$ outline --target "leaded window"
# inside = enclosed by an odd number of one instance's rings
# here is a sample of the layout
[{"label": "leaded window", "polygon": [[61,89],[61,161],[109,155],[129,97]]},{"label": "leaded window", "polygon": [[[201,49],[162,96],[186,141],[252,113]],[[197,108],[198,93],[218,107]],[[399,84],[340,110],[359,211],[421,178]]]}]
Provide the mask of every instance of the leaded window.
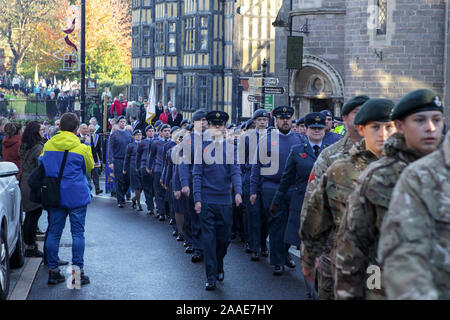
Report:
[{"label": "leaded window", "polygon": [[185,48],[186,52],[191,52],[195,51],[195,17],[187,17],[185,21]]},{"label": "leaded window", "polygon": [[377,22],[377,35],[386,35],[387,27],[387,0],[377,0],[378,9]]},{"label": "leaded window", "polygon": [[157,55],[161,55],[164,54],[164,23],[162,22],[158,22],[157,24],[156,22],[155,41],[155,50]]},{"label": "leaded window", "polygon": [[143,55],[146,56],[151,55],[151,33],[150,26],[144,26],[143,29],[143,45],[142,43],[143,51]]},{"label": "leaded window", "polygon": [[139,56],[140,52],[140,48],[139,43],[140,36],[139,31],[139,27],[133,27],[132,30],[132,56],[136,57]]},{"label": "leaded window", "polygon": [[201,31],[200,38],[200,50],[208,50],[208,17],[201,17],[200,20],[200,27]]},{"label": "leaded window", "polygon": [[200,76],[198,77],[199,81],[199,95],[198,93],[199,101],[199,108],[207,108],[207,104],[208,98],[207,94],[208,90],[208,85],[207,76]]},{"label": "leaded window", "polygon": [[194,96],[194,76],[190,75],[186,75],[188,76],[184,76],[184,104],[183,108],[187,110],[189,110],[193,109],[194,105],[194,100],[193,102]]},{"label": "leaded window", "polygon": [[168,25],[168,32],[169,30],[168,39],[168,52],[171,53],[176,53],[176,23],[174,22],[169,22]]}]

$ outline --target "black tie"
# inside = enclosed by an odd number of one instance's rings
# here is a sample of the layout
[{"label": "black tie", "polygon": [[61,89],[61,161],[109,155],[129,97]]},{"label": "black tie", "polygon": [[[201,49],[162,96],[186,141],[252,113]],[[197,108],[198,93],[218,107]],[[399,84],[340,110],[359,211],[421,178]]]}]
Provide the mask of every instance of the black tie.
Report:
[{"label": "black tie", "polygon": [[313,147],[316,158],[317,156],[318,158],[319,152],[320,147],[318,145],[314,145]]}]

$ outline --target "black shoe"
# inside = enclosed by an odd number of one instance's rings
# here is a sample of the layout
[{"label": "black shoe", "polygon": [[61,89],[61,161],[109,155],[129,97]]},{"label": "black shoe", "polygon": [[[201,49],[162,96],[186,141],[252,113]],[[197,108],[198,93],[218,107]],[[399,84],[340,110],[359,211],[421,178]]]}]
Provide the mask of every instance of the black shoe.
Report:
[{"label": "black shoe", "polygon": [[132,201],[132,208],[135,209],[136,209],[136,201],[134,198]]},{"label": "black shoe", "polygon": [[143,210],[141,205],[138,205],[137,211],[143,211]]},{"label": "black shoe", "polygon": [[32,249],[26,249],[25,252],[25,257],[37,257],[39,258],[44,256],[42,252],[36,248]]},{"label": "black shoe", "polygon": [[269,255],[269,251],[266,247],[265,249],[261,249],[261,256],[264,257],[268,257]]},{"label": "black shoe", "polygon": [[185,249],[185,253],[189,254],[193,253],[194,250],[193,249],[191,246],[189,246]]},{"label": "black shoe", "polygon": [[285,265],[290,268],[293,269],[297,266],[296,265],[294,261],[293,261],[289,255],[286,258]]},{"label": "black shoe", "polygon": [[70,263],[68,261],[62,260],[58,260],[58,265],[61,266],[67,265]]},{"label": "black shoe", "polygon": [[159,215],[159,221],[165,221],[166,220],[164,215]]},{"label": "black shoe", "polygon": [[54,285],[65,281],[65,279],[64,275],[62,275],[60,271],[54,271],[50,270],[49,273],[48,284],[50,285]]},{"label": "black shoe", "polygon": [[251,251],[249,243],[246,243],[245,248],[245,252],[248,253],[252,253],[252,249]]},{"label": "black shoe", "polygon": [[118,206],[120,208],[124,208],[124,205],[121,203],[119,203]]},{"label": "black shoe", "polygon": [[178,236],[178,232],[177,231],[173,231],[172,235],[173,237],[177,237]]},{"label": "black shoe", "polygon": [[[80,283],[81,285],[85,285],[90,283],[90,281],[89,277],[85,275],[84,271],[82,271],[80,275]],[[75,278],[72,280],[72,284],[75,284]]]},{"label": "black shoe", "polygon": [[283,266],[277,265],[275,265],[274,268],[273,275],[282,275],[284,273],[284,269]]},{"label": "black shoe", "polygon": [[96,190],[96,195],[98,195],[104,192],[102,191],[104,190]]},{"label": "black shoe", "polygon": [[189,245],[189,244],[187,240],[185,240],[183,244],[183,245],[185,248],[190,246]]},{"label": "black shoe", "polygon": [[208,292],[209,291],[215,290],[216,286],[216,284],[212,282],[207,282],[205,286],[205,288]]},{"label": "black shoe", "polygon": [[251,256],[251,261],[259,261],[259,256],[258,252],[253,252]]},{"label": "black shoe", "polygon": [[184,241],[184,238],[183,234],[179,234],[176,240],[179,241]]},{"label": "black shoe", "polygon": [[224,271],[220,272],[219,272],[217,276],[217,280],[221,282],[224,280]]},{"label": "black shoe", "polygon": [[169,221],[169,225],[171,225],[175,224],[175,221],[172,217]]},{"label": "black shoe", "polygon": [[148,215],[154,215],[154,214],[153,210],[149,210],[148,213]]},{"label": "black shoe", "polygon": [[198,253],[194,253],[192,256],[191,261],[194,263],[201,262],[203,259],[203,255]]}]

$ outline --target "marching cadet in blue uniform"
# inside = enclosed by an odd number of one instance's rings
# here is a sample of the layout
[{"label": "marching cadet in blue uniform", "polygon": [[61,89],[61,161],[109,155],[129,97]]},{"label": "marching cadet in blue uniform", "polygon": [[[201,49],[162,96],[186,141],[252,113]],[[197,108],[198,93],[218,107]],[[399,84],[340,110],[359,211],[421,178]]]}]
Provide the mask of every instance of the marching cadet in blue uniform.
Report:
[{"label": "marching cadet in blue uniform", "polygon": [[[273,113],[278,131],[273,130],[261,138],[257,149],[261,149],[260,145],[263,143],[267,144],[267,155],[270,159],[269,164],[261,164],[258,157],[257,163],[252,166],[250,181],[250,200],[252,204],[256,202],[258,190],[261,190],[264,214],[268,217],[270,246],[270,263],[274,269],[274,275],[283,275],[285,263],[290,268],[295,268],[295,263],[289,258],[288,251],[289,246],[284,243],[284,234],[287,224],[289,208],[284,202],[276,213],[271,215],[269,211],[272,201],[280,182],[291,147],[303,143],[298,134],[291,131],[291,121],[294,111],[292,107],[285,106],[281,106],[274,109]],[[277,172],[270,174],[263,174],[261,170],[268,170],[270,167]],[[288,191],[286,196],[289,200],[294,188],[291,186]],[[260,152],[257,153],[259,158]],[[275,157],[274,161],[271,160]]]},{"label": "marching cadet in blue uniform", "polygon": [[130,178],[131,189],[135,191],[135,195],[132,199],[132,208],[135,209],[137,208],[138,211],[143,211],[140,202],[141,192],[143,188],[142,185],[142,180],[138,170],[136,166],[136,160],[137,150],[141,140],[142,140],[142,132],[139,128],[133,132],[134,141],[128,144],[125,155],[124,164],[123,174],[126,175],[128,174]]},{"label": "marching cadet in blue uniform", "polygon": [[324,143],[328,145],[328,146],[333,144],[343,138],[343,136],[334,132],[332,129],[333,123],[333,114],[328,110],[323,110],[320,112],[326,116],[326,125],[325,136],[323,139]]},{"label": "marching cadet in blue uniform", "polygon": [[306,134],[305,117],[302,117],[297,120],[298,135],[299,134],[304,135]]},{"label": "marching cadet in blue uniform", "polygon": [[[234,145],[226,143],[226,139],[224,139],[225,125],[229,118],[228,114],[222,111],[211,111],[205,116],[210,124],[209,128],[213,141],[205,142],[203,150],[203,159],[201,164],[194,164],[193,175],[193,189],[196,213],[200,215],[202,238],[204,250],[207,281],[205,290],[215,290],[216,281],[224,281],[224,272],[223,259],[227,253],[227,249],[231,240],[232,224],[232,186],[235,191],[235,202],[238,207],[242,202],[242,188],[240,167],[237,163],[236,151]],[[233,164],[227,164],[227,151],[233,155]],[[215,152],[222,152],[222,161],[215,161],[219,157]]]},{"label": "marching cadet in blue uniform", "polygon": [[163,163],[163,169],[161,177],[161,182],[163,187],[166,191],[165,195],[166,209],[168,211],[170,219],[169,221],[169,225],[172,226],[173,231],[172,235],[175,237],[179,236],[177,229],[175,215],[174,196],[172,186],[172,175],[173,163],[170,157],[170,150],[177,144],[172,138],[180,128],[177,126],[171,127],[170,133],[171,137],[169,141],[165,144],[163,154],[164,154]]},{"label": "marching cadet in blue uniform", "polygon": [[116,190],[118,206],[119,208],[123,208],[125,204],[125,195],[129,187],[129,177],[123,174],[125,153],[127,145],[132,141],[131,134],[127,129],[125,131],[126,121],[124,116],[120,116],[117,120],[118,127],[110,137],[110,150],[108,158],[109,166],[114,171],[114,175],[116,184]]},{"label": "marching cadet in blue uniform", "polygon": [[[325,134],[325,115],[321,113],[311,113],[305,116],[305,125],[307,128],[306,134],[309,140],[302,144],[292,146],[290,151],[279,187],[272,201],[271,209],[271,213],[275,214],[284,201],[289,203],[289,214],[287,226],[284,235],[284,242],[288,245],[296,246],[298,250],[300,246],[300,239],[298,233],[300,226],[300,214],[306,189],[311,171],[317,158],[322,150],[328,146],[322,141]],[[295,186],[291,198],[287,199],[285,196],[291,186]]]},{"label": "marching cadet in blue uniform", "polygon": [[154,195],[153,188],[153,179],[152,175],[147,173],[146,168],[146,164],[148,157],[150,144],[154,137],[155,131],[153,125],[148,125],[145,129],[146,138],[141,141],[138,146],[136,156],[136,170],[138,170],[141,177],[143,189],[146,201],[147,209],[149,215],[153,215],[154,207],[154,203],[153,199]]},{"label": "marching cadet in blue uniform", "polygon": [[148,173],[153,175],[153,189],[155,194],[155,198],[158,212],[158,217],[160,221],[165,221],[166,214],[165,199],[165,190],[160,182],[163,167],[164,149],[165,144],[169,142],[170,138],[170,126],[166,124],[162,124],[159,129],[159,137],[153,140],[150,147],[148,159],[147,160],[146,169]]},{"label": "marching cadet in blue uniform", "polygon": [[[192,172],[197,155],[201,157],[202,148],[202,139],[204,133],[208,127],[208,123],[206,119],[206,110],[200,109],[193,114],[193,131],[185,138],[183,143],[188,143],[191,147],[190,159],[189,163],[180,163],[179,168],[183,205],[185,213],[185,235],[190,231],[192,243],[186,247],[186,253],[193,253],[191,259],[193,263],[201,262],[204,257],[203,252],[203,248],[201,240],[201,229],[199,215],[194,211],[193,178]],[[196,161],[200,162],[201,158],[200,159]]]},{"label": "marching cadet in blue uniform", "polygon": [[[259,189],[254,205],[250,201],[250,180],[252,164],[251,163],[252,152],[257,152],[257,147],[261,135],[265,134],[268,122],[270,116],[269,112],[264,109],[257,109],[252,116],[252,120],[255,124],[255,131],[246,133],[242,137],[245,142],[245,164],[241,164],[241,168],[243,176],[243,190],[244,196],[243,200],[244,208],[244,217],[247,217],[248,231],[248,236],[249,240],[248,245],[248,249],[249,253],[252,253],[251,258],[252,261],[258,261],[260,255],[267,257],[268,255],[268,250],[266,245],[266,241],[268,233],[268,225],[267,216],[263,213],[262,197]],[[255,134],[254,138],[257,141],[253,141],[251,134]]]}]

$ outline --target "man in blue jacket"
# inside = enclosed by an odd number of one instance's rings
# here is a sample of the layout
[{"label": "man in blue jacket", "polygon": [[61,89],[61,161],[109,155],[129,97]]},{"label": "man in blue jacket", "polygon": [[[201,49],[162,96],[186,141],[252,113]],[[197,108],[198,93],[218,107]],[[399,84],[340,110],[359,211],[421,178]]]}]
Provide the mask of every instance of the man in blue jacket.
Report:
[{"label": "man in blue jacket", "polygon": [[193,189],[196,213],[200,215],[202,242],[204,250],[207,281],[205,290],[214,290],[216,286],[216,281],[224,281],[224,275],[223,260],[226,254],[231,239],[232,227],[232,186],[234,186],[236,207],[242,203],[242,187],[240,167],[237,163],[235,146],[224,139],[225,123],[229,118],[228,114],[222,111],[212,111],[206,114],[206,118],[210,124],[209,129],[212,140],[204,142],[202,164],[194,164],[193,175]]},{"label": "man in blue jacket", "polygon": [[[289,268],[294,268],[295,264],[289,257],[288,252],[289,246],[285,245],[284,240],[284,232],[286,228],[289,209],[284,203],[276,213],[271,215],[269,211],[272,201],[280,183],[281,179],[290,150],[293,145],[303,143],[299,135],[291,131],[291,119],[294,113],[293,108],[288,106],[281,106],[274,109],[273,113],[278,131],[273,130],[259,140],[258,149],[258,161],[252,166],[250,180],[250,201],[253,205],[257,199],[258,190],[261,190],[264,214],[268,217],[270,246],[270,263],[274,269],[274,275],[283,275],[285,263]],[[265,164],[259,159],[264,155],[262,143],[266,145],[267,155],[270,159],[269,163]],[[292,195],[293,185],[286,195],[288,198]]]},{"label": "man in blue jacket", "polygon": [[[70,217],[72,240],[72,265],[81,272],[81,284],[89,284],[89,279],[84,273],[84,262],[83,258],[85,246],[84,229],[87,206],[91,201],[90,192],[86,176],[93,169],[94,163],[90,144],[82,144],[76,134],[80,122],[74,113],[66,113],[61,117],[60,124],[61,131],[45,144],[39,162],[44,166],[47,177],[58,177],[66,150],[68,152],[60,184],[60,207],[47,209],[49,217],[48,232],[45,244],[45,248],[49,270],[48,284],[52,285],[66,281],[58,266],[58,252],[60,239],[64,228],[67,216]],[[76,190],[76,196],[73,195]]]},{"label": "man in blue jacket", "polygon": [[127,145],[132,141],[131,133],[127,130],[125,130],[126,120],[124,116],[120,116],[117,120],[118,127],[116,131],[111,135],[110,140],[110,150],[108,162],[109,162],[109,167],[114,171],[114,175],[116,183],[117,200],[119,208],[123,208],[125,204],[125,195],[127,192],[130,184],[129,179],[129,175],[123,175],[125,154]]},{"label": "man in blue jacket", "polygon": [[146,170],[146,163],[148,158],[150,145],[154,138],[155,132],[153,125],[149,125],[145,128],[146,138],[141,141],[139,145],[137,150],[136,161],[136,170],[138,170],[141,176],[142,180],[143,187],[148,213],[149,215],[153,215],[154,207],[153,196],[154,198],[153,185],[153,179],[152,175],[148,174]]}]

